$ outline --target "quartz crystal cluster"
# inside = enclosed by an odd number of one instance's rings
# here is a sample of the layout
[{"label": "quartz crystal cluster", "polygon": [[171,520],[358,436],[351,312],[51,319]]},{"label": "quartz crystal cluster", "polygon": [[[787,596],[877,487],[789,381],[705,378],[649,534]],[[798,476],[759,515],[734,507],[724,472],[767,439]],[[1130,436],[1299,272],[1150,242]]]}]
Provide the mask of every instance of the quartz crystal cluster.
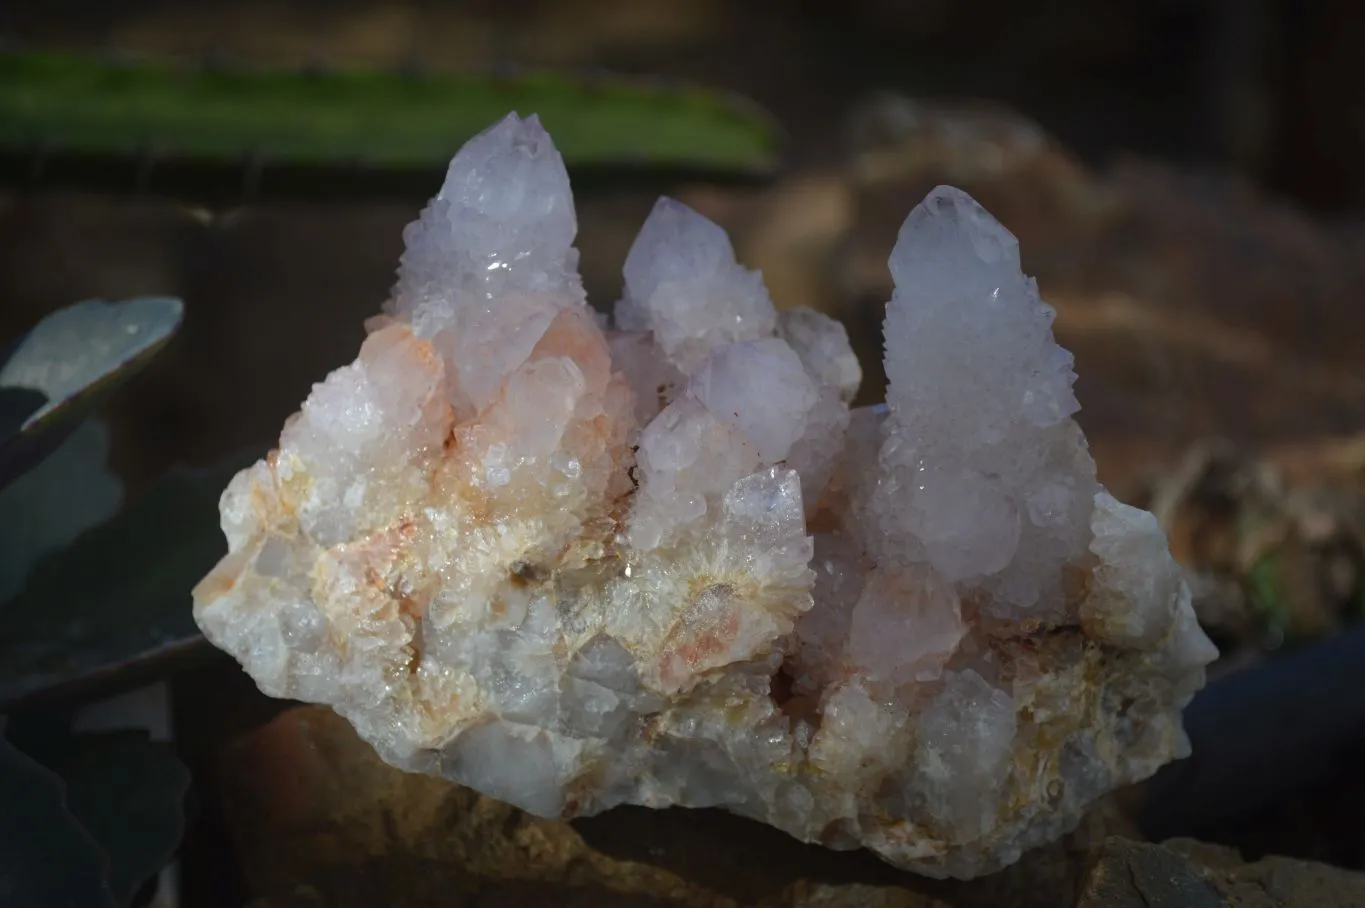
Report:
[{"label": "quartz crystal cluster", "polygon": [[237,658],[267,694],[330,704],[391,764],[452,779],[545,817],[592,814],[619,804],[721,806],[833,848],[868,847],[896,865],[934,876],[970,877],[997,869],[1074,826],[1088,802],[1189,752],[1179,716],[1215,654],[1153,516],[1117,502],[1100,487],[1074,412],[1072,357],[1052,339],[1052,312],[1022,272],[1015,238],[963,192],[939,187],[907,217],[889,264],[897,287],[885,314],[886,407],[849,409],[862,375],[842,326],[814,310],[776,311],[758,274],[741,266],[721,228],[672,199],[658,201],[628,255],[622,295],[609,319],[588,307],[576,268],[575,214],[565,165],[536,118],[510,116],[469,142],[453,159],[441,191],[408,229],[396,289],[353,362],[316,385],[268,458],[234,478],[220,505],[230,552],[195,591],[195,617],[211,641]]}]

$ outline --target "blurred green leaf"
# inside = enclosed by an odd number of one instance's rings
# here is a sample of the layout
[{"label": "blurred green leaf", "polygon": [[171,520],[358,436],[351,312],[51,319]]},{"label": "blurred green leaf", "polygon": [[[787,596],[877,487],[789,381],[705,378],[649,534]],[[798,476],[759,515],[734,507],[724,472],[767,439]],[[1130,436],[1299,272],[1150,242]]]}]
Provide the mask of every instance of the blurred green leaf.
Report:
[{"label": "blurred green leaf", "polygon": [[92,836],[68,810],[62,779],[0,737],[0,848],[0,903],[9,908],[111,908],[117,904],[106,879],[107,859]]},{"label": "blurred green leaf", "polygon": [[115,681],[121,676],[154,669],[160,662],[198,646],[203,641],[192,618],[190,590],[226,553],[226,542],[219,527],[218,500],[233,474],[260,458],[262,452],[254,449],[207,470],[173,470],[115,519],[82,535],[72,546],[41,561],[29,576],[25,591],[0,610],[0,709],[39,695]]},{"label": "blurred green leaf", "polygon": [[1247,573],[1247,581],[1251,605],[1260,617],[1263,625],[1275,640],[1284,640],[1291,623],[1290,607],[1280,574],[1279,560],[1273,552],[1259,557]]},{"label": "blurred green leaf", "polygon": [[[79,303],[50,314],[13,346],[7,358],[0,365],[0,389],[22,389],[30,396],[29,402],[17,401],[5,419],[10,433],[0,433],[0,488],[8,484],[51,454],[75,426],[75,418],[87,412],[103,396],[135,374],[172,338],[183,319],[183,303],[173,298],[147,297],[116,303],[95,300]],[[21,418],[16,414],[36,401],[34,393],[45,395],[46,401]]]},{"label": "blurred green leaf", "polygon": [[751,102],[719,92],[613,76],[440,74],[421,75],[378,71],[293,72],[231,68],[182,68],[155,62],[118,62],[58,53],[16,52],[0,55],[0,145],[13,151],[113,156],[148,153],[163,159],[240,162],[248,157],[283,165],[342,165],[394,169],[443,167],[463,142],[510,112],[539,113],[569,165],[619,164],[691,167],[760,174],[776,164],[777,131],[771,117]]}]

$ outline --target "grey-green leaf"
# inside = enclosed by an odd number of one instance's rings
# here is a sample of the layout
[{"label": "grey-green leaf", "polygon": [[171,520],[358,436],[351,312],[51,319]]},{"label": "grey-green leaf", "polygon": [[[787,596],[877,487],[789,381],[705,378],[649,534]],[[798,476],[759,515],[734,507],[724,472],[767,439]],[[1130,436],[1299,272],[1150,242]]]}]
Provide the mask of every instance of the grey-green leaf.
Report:
[{"label": "grey-green leaf", "polygon": [[78,734],[43,728],[26,738],[14,733],[14,743],[65,782],[66,809],[100,846],[108,859],[107,880],[109,889],[118,905],[129,905],[140,887],[167,865],[184,834],[184,798],[190,786],[190,773],[168,742],[153,741],[144,730],[122,730]]},{"label": "grey-green leaf", "polygon": [[108,520],[117,512],[123,497],[122,482],[108,470],[109,429],[96,418],[82,423],[53,453],[15,482],[0,488],[0,604],[21,592],[28,572],[39,558],[74,541],[81,533]]},{"label": "grey-green leaf", "polygon": [[137,670],[146,671],[201,644],[202,639],[192,617],[191,589],[227,551],[219,524],[218,503],[222,490],[235,473],[260,458],[262,452],[254,449],[207,470],[173,470],[116,518],[82,535],[73,545],[44,559],[30,574],[25,591],[0,610],[0,710],[42,694],[97,689]]},{"label": "grey-green leaf", "polygon": [[106,880],[107,859],[93,838],[68,810],[63,784],[58,776],[14,747],[0,735],[0,829],[0,901],[8,908],[50,908],[67,905],[112,908],[117,904]]},{"label": "grey-green leaf", "polygon": [[[183,320],[183,304],[177,298],[149,297],[114,303],[98,300],[85,301],[50,314],[20,340],[0,365],[0,390],[32,410],[16,409],[6,421],[9,431],[0,431],[0,487],[15,479],[51,453],[72,427],[74,418],[88,411],[100,397],[131,377],[172,338]],[[35,394],[45,395],[46,401],[37,406]],[[25,395],[33,400],[18,400]]]},{"label": "grey-green leaf", "polygon": [[146,297],[115,303],[98,300],[85,301],[54,312],[34,327],[0,369],[0,387],[19,387],[39,390],[49,397],[48,403],[24,423],[26,431],[115,376],[125,376],[168,341],[183,320],[183,303],[178,299],[167,297]]}]

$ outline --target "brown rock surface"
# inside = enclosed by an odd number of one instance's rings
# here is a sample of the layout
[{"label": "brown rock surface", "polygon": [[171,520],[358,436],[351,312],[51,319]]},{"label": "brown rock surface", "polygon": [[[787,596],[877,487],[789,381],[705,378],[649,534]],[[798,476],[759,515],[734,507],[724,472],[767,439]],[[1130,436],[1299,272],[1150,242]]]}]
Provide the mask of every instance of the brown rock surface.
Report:
[{"label": "brown rock surface", "polygon": [[1071,904],[1084,864],[1088,831],[1033,854],[1004,872],[969,883],[931,881],[895,870],[865,852],[836,852],[798,842],[769,827],[717,811],[623,808],[573,823],[536,819],[504,804],[434,778],[403,773],[384,764],[342,719],[322,707],[295,707],[237,739],[218,753],[221,803],[255,908],[298,906],[509,906],[513,905],[618,906],[761,906],[765,908],[836,908],[862,906],[893,908],[1048,908]]},{"label": "brown rock surface", "polygon": [[1361,619],[1365,601],[1365,451],[1360,437],[1265,449],[1257,457],[1228,444],[1203,444],[1191,449],[1180,464],[1134,496],[1137,503],[1152,510],[1167,532],[1173,555],[1194,573],[1195,608],[1204,629],[1216,637],[1226,661],[1238,662],[1238,648],[1297,644],[1333,635]]},{"label": "brown rock surface", "polygon": [[786,908],[1202,908],[1343,908],[1365,905],[1365,875],[1314,862],[1275,857],[1245,863],[1234,850],[1185,839],[1153,844],[1112,836],[1132,834],[1111,803],[1100,808],[1081,831],[1054,847],[1034,852],[1006,871],[968,883],[933,881],[898,871],[864,852],[841,853],[799,843],[771,828],[718,811],[623,808],[573,823],[543,820],[439,779],[403,773],[382,763],[342,719],[322,707],[291,707],[218,751],[219,803],[245,875],[251,908],[300,908],[386,905],[449,908],[538,905],[604,908],[675,906]]},{"label": "brown rock surface", "polygon": [[1339,908],[1365,905],[1365,875],[1322,864],[1272,856],[1253,863],[1244,863],[1233,850],[1188,840],[1174,840],[1160,845],[1115,839],[1108,839],[1099,850],[1083,886],[1077,908],[1253,908]]}]

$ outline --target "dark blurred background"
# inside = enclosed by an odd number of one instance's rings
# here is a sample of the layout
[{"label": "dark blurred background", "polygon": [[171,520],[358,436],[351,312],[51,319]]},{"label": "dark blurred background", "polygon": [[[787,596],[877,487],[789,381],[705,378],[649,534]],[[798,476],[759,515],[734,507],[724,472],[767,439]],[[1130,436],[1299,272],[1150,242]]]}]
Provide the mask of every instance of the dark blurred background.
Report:
[{"label": "dark blurred background", "polygon": [[[224,58],[262,66],[397,67],[416,63],[435,70],[541,67],[672,76],[746,94],[773,112],[785,135],[781,168],[772,180],[745,187],[600,181],[579,192],[584,271],[596,304],[611,305],[630,238],[657,193],[677,194],[731,228],[742,257],[765,270],[779,306],[809,304],[842,315],[875,361],[878,308],[887,291],[884,259],[899,220],[934,182],[953,181],[973,192],[1021,237],[1026,262],[1060,312],[1059,331],[1078,354],[1088,430],[1115,435],[1114,454],[1097,438],[1108,479],[1209,434],[1271,443],[1351,432],[1361,412],[1354,337],[1362,275],[1353,221],[1365,199],[1365,89],[1352,55],[1365,33],[1365,6],[1345,0],[1054,0],[1048,3],[987,0],[772,0],[477,0],[473,2],[154,2],[150,0],[23,0],[0,5],[0,35],[12,46],[195,61]],[[146,194],[93,194],[12,179],[0,202],[0,337],[14,336],[47,311],[85,297],[178,293],[190,306],[183,336],[138,389],[114,402],[115,462],[135,492],[174,462],[204,462],[237,445],[269,440],[315,380],[353,355],[365,316],[376,310],[390,286],[403,224],[416,215],[422,196],[351,200],[344,179],[323,199],[301,203],[268,193],[241,202],[158,197],[154,174]],[[880,394],[874,366],[863,399]]]}]

